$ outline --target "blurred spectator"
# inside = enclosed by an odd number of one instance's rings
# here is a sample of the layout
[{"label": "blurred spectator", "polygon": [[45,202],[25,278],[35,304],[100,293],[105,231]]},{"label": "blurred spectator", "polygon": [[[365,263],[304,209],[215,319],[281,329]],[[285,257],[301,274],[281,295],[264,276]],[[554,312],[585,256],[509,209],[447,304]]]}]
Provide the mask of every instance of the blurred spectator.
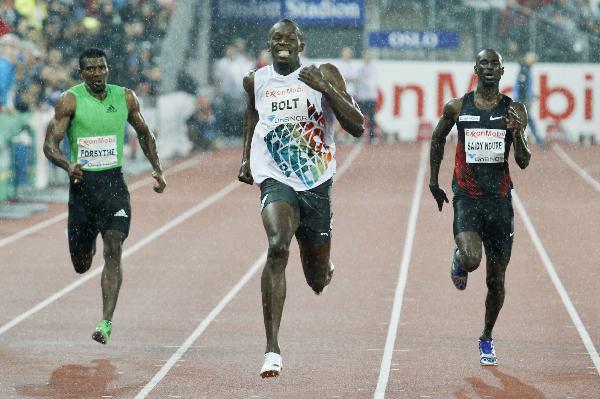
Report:
[{"label": "blurred spectator", "polygon": [[527,52],[525,54],[520,62],[519,71],[514,89],[514,96],[515,100],[524,104],[529,112],[527,112],[528,118],[528,126],[538,145],[543,145],[543,141],[537,131],[535,120],[533,119],[531,107],[536,98],[535,94],[533,92],[534,83],[533,85],[532,67],[537,60],[537,55],[533,52]]},{"label": "blurred spectator", "polygon": [[17,54],[16,44],[17,38],[12,35],[5,35],[0,42],[0,110],[4,110],[12,107],[12,101],[10,101],[9,94],[16,82],[15,77],[15,67],[17,59]]},{"label": "blurred spectator", "polygon": [[377,94],[377,87],[376,83],[377,79],[377,73],[374,65],[372,62],[372,53],[370,49],[365,49],[362,55],[362,59],[357,69],[356,92],[356,98],[361,109],[365,116],[367,116],[367,125],[370,142],[375,139],[375,113]]},{"label": "blurred spectator", "polygon": [[245,56],[238,53],[239,47],[230,44],[225,50],[225,55],[215,63],[214,72],[215,90],[217,94],[217,104],[216,109],[217,113],[218,129],[221,134],[231,138],[235,137],[239,138],[242,134],[242,127],[243,115],[245,107],[245,93],[243,87],[243,77],[252,69],[253,65]]},{"label": "blurred spectator", "polygon": [[206,97],[200,97],[197,102],[194,112],[186,121],[187,131],[188,137],[192,144],[192,151],[210,150],[214,148],[214,125],[215,119],[209,102]]},{"label": "blurred spectator", "polygon": [[256,62],[256,69],[259,69],[263,67],[272,63],[271,53],[267,50],[262,50],[260,53],[258,58]]},{"label": "blurred spectator", "polygon": [[352,48],[348,47],[342,47],[340,54],[340,59],[336,61],[336,65],[344,78],[346,83],[347,92],[352,96],[356,95],[355,85],[357,78],[357,73],[355,61],[353,59],[353,52]]}]

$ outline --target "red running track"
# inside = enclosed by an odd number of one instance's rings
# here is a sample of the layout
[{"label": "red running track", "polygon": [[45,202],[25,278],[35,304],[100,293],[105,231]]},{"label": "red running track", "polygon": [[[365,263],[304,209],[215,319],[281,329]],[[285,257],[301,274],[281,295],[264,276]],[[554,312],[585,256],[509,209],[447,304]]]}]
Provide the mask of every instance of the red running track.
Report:
[{"label": "red running track", "polygon": [[[477,338],[483,326],[485,288],[483,268],[472,274],[466,292],[455,291],[448,277],[452,238],[452,208],[439,213],[427,189],[427,147],[417,144],[340,147],[338,178],[334,186],[334,221],[333,258],[337,270],[326,295],[317,298],[303,280],[297,247],[293,247],[288,268],[288,295],[280,335],[285,368],[278,379],[262,380],[258,375],[265,343],[260,302],[260,262],[267,246],[259,215],[258,188],[235,183],[240,151],[220,151],[172,171],[164,195],[155,195],[147,183],[132,191],[133,222],[125,247],[124,278],[110,344],[102,347],[89,337],[102,312],[98,268],[82,280],[69,266],[64,219],[0,246],[2,274],[0,297],[0,398],[507,398],[600,398],[598,347],[600,343],[600,280],[597,273],[600,262],[600,191],[564,160],[566,154],[595,181],[600,180],[600,156],[597,148],[563,147],[534,152],[530,167],[524,172],[511,165],[515,189],[516,236],[512,260],[507,273],[507,299],[494,333],[500,366],[484,368],[478,364]],[[24,221],[0,221],[0,241],[66,210],[64,205],[53,207],[46,213]],[[440,180],[448,192],[454,153],[448,146]]]}]

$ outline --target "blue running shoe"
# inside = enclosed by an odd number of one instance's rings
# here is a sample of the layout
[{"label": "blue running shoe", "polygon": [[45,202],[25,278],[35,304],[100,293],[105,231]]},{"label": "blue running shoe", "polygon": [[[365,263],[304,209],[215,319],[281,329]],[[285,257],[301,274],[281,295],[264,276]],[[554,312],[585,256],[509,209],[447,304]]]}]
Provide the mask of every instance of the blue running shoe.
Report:
[{"label": "blue running shoe", "polygon": [[450,273],[451,279],[455,287],[459,290],[465,290],[467,285],[468,272],[462,270],[459,263],[456,259],[456,255],[459,249],[456,246],[453,251],[451,267]]},{"label": "blue running shoe", "polygon": [[494,346],[493,339],[479,339],[480,364],[483,366],[496,366],[498,362],[495,352]]}]

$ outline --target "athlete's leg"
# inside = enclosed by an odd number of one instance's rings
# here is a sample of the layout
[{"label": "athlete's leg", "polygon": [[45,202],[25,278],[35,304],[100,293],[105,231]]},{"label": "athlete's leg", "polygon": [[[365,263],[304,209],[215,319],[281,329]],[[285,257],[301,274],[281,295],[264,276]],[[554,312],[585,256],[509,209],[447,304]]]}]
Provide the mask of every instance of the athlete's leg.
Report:
[{"label": "athlete's leg", "polygon": [[262,219],[268,240],[268,251],[266,263],[261,276],[261,285],[263,312],[267,343],[265,352],[271,352],[280,353],[280,348],[278,342],[278,335],[286,293],[285,269],[288,261],[290,244],[299,224],[299,217],[295,209],[288,203],[284,201],[276,201],[267,204],[262,211]]},{"label": "athlete's leg", "polygon": [[488,290],[485,303],[486,310],[484,328],[482,333],[480,339],[492,339],[492,331],[504,302],[505,296],[505,273],[510,257],[491,256],[487,258],[486,265],[487,274],[486,277],[486,283]]},{"label": "athlete's leg", "polygon": [[122,271],[121,264],[122,246],[126,236],[123,232],[115,230],[108,230],[103,234],[104,252],[104,258],[105,262],[102,274],[101,283],[103,299],[103,320],[112,320],[113,315],[116,305],[122,280]]},{"label": "athlete's leg", "polygon": [[302,265],[305,277],[308,284],[316,294],[320,294],[326,286],[330,283],[332,275],[333,267],[331,264],[330,256],[331,242],[322,243],[320,244],[308,243],[298,240]]},{"label": "athlete's leg", "polygon": [[459,233],[455,236],[455,240],[458,250],[454,255],[460,266],[464,271],[471,272],[478,268],[481,262],[482,256],[482,240],[479,234],[473,231],[465,231]]},{"label": "athlete's leg", "polygon": [[68,226],[67,231],[69,250],[72,263],[76,272],[82,274],[88,271],[91,267],[93,258],[96,252],[96,240],[98,233],[95,223],[95,216],[93,212],[89,211],[85,200],[75,200],[69,202]]},{"label": "athlete's leg", "polygon": [[453,197],[454,216],[453,225],[454,238],[458,251],[453,254],[454,258],[453,263],[457,262],[463,272],[471,272],[477,269],[481,263],[482,255],[482,239],[480,234],[483,222],[480,210],[480,201],[472,198],[458,197]]},{"label": "athlete's leg", "polygon": [[96,252],[96,246],[94,241],[94,245],[92,250],[86,253],[71,253],[71,260],[75,270],[77,273],[82,274],[89,270],[91,266],[93,258]]},{"label": "athlete's leg", "polygon": [[484,329],[481,335],[482,339],[491,339],[493,329],[498,316],[504,302],[505,294],[505,273],[511,256],[514,232],[514,213],[510,197],[498,200],[486,210],[486,221],[483,234],[483,243],[486,253],[486,283],[488,290],[485,305],[486,307]]}]

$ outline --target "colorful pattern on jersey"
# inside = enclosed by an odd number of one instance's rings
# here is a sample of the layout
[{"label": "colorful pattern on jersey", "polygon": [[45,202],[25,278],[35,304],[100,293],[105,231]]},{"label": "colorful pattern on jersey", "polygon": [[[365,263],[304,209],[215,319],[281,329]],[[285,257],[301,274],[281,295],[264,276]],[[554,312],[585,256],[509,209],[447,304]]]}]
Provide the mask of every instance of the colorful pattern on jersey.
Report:
[{"label": "colorful pattern on jersey", "polygon": [[307,101],[309,121],[303,122],[278,125],[275,129],[266,134],[264,140],[271,155],[281,171],[287,178],[293,173],[303,182],[306,187],[311,188],[326,171],[329,163],[333,160],[333,155],[328,145],[325,144],[325,135],[323,131],[325,120],[322,113],[317,112],[314,105]]}]

